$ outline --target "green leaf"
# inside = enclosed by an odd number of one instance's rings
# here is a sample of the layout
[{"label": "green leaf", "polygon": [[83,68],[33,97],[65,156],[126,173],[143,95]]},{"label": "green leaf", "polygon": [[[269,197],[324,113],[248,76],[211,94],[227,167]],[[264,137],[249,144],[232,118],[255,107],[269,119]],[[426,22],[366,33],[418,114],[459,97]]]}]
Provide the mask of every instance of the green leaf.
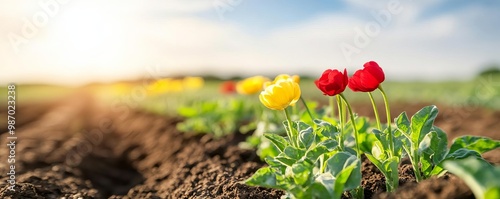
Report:
[{"label": "green leaf", "polygon": [[394,156],[388,159],[383,163],[386,171],[386,174],[384,175],[386,178],[387,183],[391,186],[393,191],[396,189],[399,184],[398,167],[400,161],[399,157]]},{"label": "green leaf", "polygon": [[423,175],[427,178],[431,176],[431,173],[435,166],[439,164],[443,160],[444,160],[447,154],[447,136],[440,128],[436,128],[432,132],[426,135],[420,144],[419,151],[422,155],[420,156],[421,160],[421,168]]},{"label": "green leaf", "polygon": [[398,170],[398,165],[400,161],[399,157],[394,156],[390,158],[386,158],[378,159],[372,155],[367,153],[366,156],[382,173],[385,176],[387,185],[393,189],[393,190],[397,187],[399,183]]},{"label": "green leaf", "polygon": [[312,162],[313,163],[315,163],[321,155],[328,152],[328,150],[325,146],[319,145],[311,149],[309,149],[306,153],[306,158]]},{"label": "green leaf", "polygon": [[278,167],[285,166],[287,165],[283,165],[283,163],[279,161],[275,158],[271,157],[267,156],[269,157],[264,158],[264,160],[269,166],[274,167]]},{"label": "green leaf", "polygon": [[271,141],[280,151],[281,153],[288,145],[288,144],[287,140],[283,137],[279,135],[275,134],[265,133],[264,136],[265,137]]},{"label": "green leaf", "polygon": [[476,151],[463,148],[447,154],[444,160],[439,163],[440,164],[435,164],[431,171],[428,174],[428,176],[439,176],[445,173],[446,171],[443,166],[443,162],[444,162],[448,160],[455,160],[462,159],[466,158],[471,157],[481,158],[481,155]]},{"label": "green leaf", "polygon": [[[297,133],[298,132],[305,130],[307,130],[307,129],[312,127],[306,123],[299,121],[297,122],[292,122],[292,128],[293,128],[297,129]],[[312,129],[311,130],[312,132]]]},{"label": "green leaf", "polygon": [[500,141],[498,140],[493,140],[489,138],[485,137],[475,136],[462,136],[453,140],[453,142],[450,148],[450,152],[453,152],[459,149],[463,148],[472,150],[476,151],[481,154],[488,151],[498,148],[500,148]]},{"label": "green leaf", "polygon": [[[335,191],[334,188],[335,182],[335,178],[329,173],[323,173],[316,177],[314,185],[315,184],[323,185],[321,186],[327,191],[328,195],[327,197],[319,197],[322,198],[328,198],[337,199],[341,197],[334,198]],[[315,189],[322,190],[319,187]]]},{"label": "green leaf", "polygon": [[464,147],[453,152],[448,153],[446,157],[447,160],[454,159],[463,159],[472,156],[472,157],[476,157],[480,158],[481,156],[477,151],[466,149]]},{"label": "green leaf", "polygon": [[382,151],[385,151],[385,149],[389,149],[389,144],[388,133],[388,129],[385,129],[384,133],[383,133],[377,129],[373,129],[373,133],[381,145],[382,147],[381,146]]},{"label": "green leaf", "polygon": [[274,158],[276,161],[281,163],[282,165],[287,166],[292,166],[297,160],[298,159],[293,159],[289,157],[288,157],[283,153],[280,154]]},{"label": "green leaf", "polygon": [[437,164],[441,162],[446,156],[448,152],[448,147],[447,149],[448,142],[448,138],[446,133],[441,129],[435,126],[434,130],[435,134],[433,134],[431,138],[432,140],[435,136],[435,140],[431,143],[431,148],[434,152],[433,159],[432,159],[434,164]]},{"label": "green leaf", "polygon": [[266,144],[266,143],[270,143],[270,141],[266,140],[259,144],[257,149],[257,153],[262,160],[267,157],[274,157],[278,156],[281,152],[275,145],[270,144]]},{"label": "green leaf", "polygon": [[299,185],[303,185],[312,180],[312,175],[311,175],[313,170],[312,168],[313,166],[306,161],[299,161],[294,164],[293,164],[291,168],[292,168],[294,182]]},{"label": "green leaf", "polygon": [[409,120],[407,115],[406,112],[402,112],[397,118],[396,117],[394,122],[396,125],[398,130],[404,135],[409,138],[410,138],[410,120]]},{"label": "green leaf", "polygon": [[325,146],[329,151],[333,151],[338,149],[337,148],[339,147],[339,144],[337,140],[332,139],[328,139],[324,141],[323,141],[317,144],[320,146]]},{"label": "green leaf", "polygon": [[487,190],[484,195],[484,198],[500,198],[500,187],[495,187],[491,188],[487,189]]},{"label": "green leaf", "polygon": [[307,149],[314,143],[315,139],[315,133],[314,135],[313,130],[310,126],[309,128],[303,129],[300,131],[299,132],[299,142],[301,147]]},{"label": "green leaf", "polygon": [[291,122],[291,131],[289,128],[288,121],[284,120],[283,123],[284,126],[286,131],[290,133],[290,136],[293,138],[290,138],[291,140],[296,141],[299,139],[299,132],[306,130],[306,132],[308,128],[312,128],[309,125],[301,121],[295,122]]},{"label": "green leaf", "polygon": [[372,155],[368,153],[365,154],[366,156],[370,161],[371,162],[378,168],[380,169],[378,170],[383,170],[385,168],[380,160],[376,158]]},{"label": "green leaf", "polygon": [[[368,119],[367,117],[360,117],[356,116],[354,120],[355,121],[356,129],[356,130],[359,134],[366,133],[369,126]],[[354,133],[351,120],[349,120],[346,124],[344,128],[345,130],[344,134],[346,135],[353,136],[354,134]]]},{"label": "green leaf", "polygon": [[379,160],[382,160],[386,158],[385,150],[380,141],[376,141],[378,142],[374,142],[372,149],[370,153],[374,157]]},{"label": "green leaf", "polygon": [[[333,178],[329,179],[331,180],[325,179],[323,179],[320,175],[316,180],[309,188],[309,192],[311,193],[313,199],[314,198],[320,199],[323,198],[333,198]],[[327,189],[327,187],[332,187],[329,189]]]},{"label": "green leaf", "polygon": [[457,160],[449,160],[444,162],[443,166],[452,173],[463,179],[466,184],[470,187],[475,196],[479,199],[494,198],[498,198],[500,191],[500,182],[498,179],[500,175],[500,167],[494,167],[483,159],[481,158],[470,157],[465,159]]},{"label": "green leaf", "polygon": [[326,162],[326,167],[325,171],[331,174],[332,176],[337,177],[341,174],[343,170],[349,167],[353,166],[355,170],[351,175],[347,176],[348,179],[342,179],[346,181],[344,185],[345,189],[351,189],[355,188],[359,186],[361,182],[361,162],[356,156],[346,152],[339,152],[330,157]]},{"label": "green leaf", "polygon": [[411,147],[411,144],[408,138],[402,134],[400,133],[395,133],[399,131],[396,130],[393,130],[394,135],[393,139],[394,143],[395,152],[394,156],[402,157],[404,153],[402,152],[405,151],[405,147]]},{"label": "green leaf", "polygon": [[361,151],[365,153],[370,153],[372,148],[374,144],[377,140],[377,139],[373,133],[360,133],[362,134],[358,134],[358,137],[360,144],[359,146]]},{"label": "green leaf", "polygon": [[303,151],[299,149],[295,148],[291,146],[287,146],[284,150],[283,153],[288,157],[294,160],[298,160],[302,158],[305,154],[305,151]]},{"label": "green leaf", "polygon": [[253,147],[256,147],[262,143],[262,141],[260,137],[256,136],[249,136],[246,138],[246,142],[244,143],[246,143]]},{"label": "green leaf", "polygon": [[327,121],[315,119],[314,122],[317,126],[316,129],[317,127],[316,131],[319,136],[326,138],[330,138],[334,139],[335,138],[339,135],[339,131],[338,130],[335,126],[328,122]]},{"label": "green leaf", "polygon": [[201,105],[201,112],[204,113],[214,112],[218,108],[218,104],[215,100],[215,102],[204,101]]},{"label": "green leaf", "polygon": [[419,152],[424,154],[425,158],[428,158],[429,162],[434,165],[437,164],[443,160],[446,156],[448,152],[447,146],[448,142],[447,141],[447,137],[446,133],[442,130],[436,127],[434,127],[434,131],[432,131],[424,137],[424,139],[420,143],[419,148]]},{"label": "green leaf", "polygon": [[[353,189],[359,186],[361,182],[361,177],[360,177],[359,182],[357,182],[357,178],[358,174],[357,174],[359,171],[359,176],[362,176],[361,175],[360,167],[362,166],[355,164],[350,164],[350,165],[342,169],[339,174],[338,174],[334,184],[334,197],[332,198],[340,198],[343,192],[347,190]],[[355,176],[354,178],[352,177]],[[356,187],[351,187],[354,186]]]},{"label": "green leaf", "polygon": [[430,131],[433,126],[434,121],[437,116],[438,112],[438,110],[436,106],[432,105],[433,106],[428,106],[423,108],[412,116],[411,121],[411,130],[410,139],[413,144],[417,144],[421,142],[425,135],[430,132]]},{"label": "green leaf", "polygon": [[367,133],[368,128],[370,127],[370,123],[367,121],[370,120],[366,117],[357,117],[356,120],[356,124],[357,132],[361,134],[362,133]]},{"label": "green leaf", "polygon": [[429,176],[435,176],[439,177],[445,174],[446,172],[446,170],[442,167],[442,163],[439,163],[441,164],[435,165],[435,166],[429,174]]},{"label": "green leaf", "polygon": [[270,188],[282,189],[285,187],[277,185],[276,175],[271,168],[267,167],[265,167],[255,171],[257,172],[248,179],[244,181],[246,185],[254,186],[258,186]]},{"label": "green leaf", "polygon": [[177,112],[180,116],[188,118],[196,116],[198,113],[197,109],[193,107],[189,107],[183,106],[177,109]]}]

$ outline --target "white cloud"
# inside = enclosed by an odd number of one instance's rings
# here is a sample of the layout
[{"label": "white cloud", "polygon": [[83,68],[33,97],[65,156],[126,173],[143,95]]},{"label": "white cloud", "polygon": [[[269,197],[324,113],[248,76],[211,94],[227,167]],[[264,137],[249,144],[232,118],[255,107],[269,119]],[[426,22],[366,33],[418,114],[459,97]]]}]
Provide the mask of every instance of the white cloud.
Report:
[{"label": "white cloud", "polygon": [[[481,64],[492,61],[499,62],[497,46],[500,46],[500,39],[484,40],[476,35],[478,31],[469,27],[483,28],[477,21],[474,13],[493,12],[483,7],[466,8],[421,19],[422,11],[434,5],[431,0],[423,4],[401,0],[403,11],[398,15],[393,16],[389,25],[381,30],[379,35],[370,39],[370,44],[363,48],[359,54],[354,54],[350,63],[346,60],[339,47],[341,43],[353,43],[356,28],[364,29],[367,24],[376,20],[372,18],[360,18],[348,11],[340,13],[319,15],[309,20],[272,30],[267,34],[251,34],[238,24],[221,21],[203,19],[193,14],[213,9],[210,1],[197,0],[190,3],[157,0],[150,4],[135,1],[109,13],[104,13],[102,20],[87,18],[81,18],[83,24],[90,22],[87,29],[97,29],[102,32],[86,32],[80,35],[70,31],[83,26],[67,26],[64,21],[74,10],[67,9],[36,37],[17,56],[5,40],[0,40],[0,67],[1,81],[16,81],[21,78],[37,78],[44,77],[43,81],[53,81],[62,82],[73,80],[76,84],[92,80],[112,80],[116,78],[139,76],[147,72],[146,67],[159,65],[165,74],[196,73],[209,72],[220,75],[274,73],[307,73],[311,75],[319,75],[326,67],[347,68],[351,71],[360,67],[365,61],[374,60],[379,62],[392,79],[425,78],[436,79],[444,76],[451,77],[470,77]],[[89,39],[74,43],[81,46],[88,46],[88,50],[77,48],[85,55],[89,55],[88,60],[77,61],[81,54],[73,58],[67,49],[72,49],[70,41],[78,41],[79,37]],[[63,28],[77,38],[71,39],[57,28]],[[358,4],[354,9],[370,11],[369,7]],[[8,30],[17,32],[20,25],[14,23]],[[4,15],[0,15],[0,21],[2,25],[8,22]],[[148,14],[159,15],[165,10],[165,16],[150,18]],[[493,21],[497,19],[484,17],[479,19]],[[75,4],[73,8],[85,12]],[[377,9],[382,9],[384,5],[379,3]],[[109,3],[110,8],[119,4]],[[104,25],[112,24],[111,28]]]}]

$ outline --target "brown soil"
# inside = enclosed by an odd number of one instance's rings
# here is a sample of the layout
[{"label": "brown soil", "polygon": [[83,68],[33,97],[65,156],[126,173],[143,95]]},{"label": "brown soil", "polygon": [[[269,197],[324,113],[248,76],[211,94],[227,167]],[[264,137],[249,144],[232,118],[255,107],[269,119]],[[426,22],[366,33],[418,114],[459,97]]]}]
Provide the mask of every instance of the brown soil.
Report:
[{"label": "brown soil", "polygon": [[[16,178],[17,186],[15,191],[8,190],[7,179],[8,165],[5,160],[0,161],[0,198],[194,198],[280,198],[283,192],[276,190],[245,186],[241,181],[252,175],[258,168],[265,166],[252,150],[244,150],[237,147],[238,143],[246,138],[242,134],[236,134],[216,140],[207,135],[203,136],[186,134],[177,131],[175,125],[180,119],[154,115],[129,109],[126,104],[115,104],[111,107],[104,106],[96,102],[90,93],[80,92],[59,101],[48,104],[34,104],[18,105],[16,131]],[[408,161],[404,161],[400,168],[400,181],[401,187],[396,193],[390,194],[384,193],[385,187],[383,176],[373,165],[366,160],[363,164],[363,183],[366,198],[474,198],[471,192],[461,180],[451,175],[427,180],[419,184],[415,183],[412,170]],[[500,112],[468,107],[454,108],[439,105],[441,112],[436,124],[449,133],[450,139],[463,134],[484,135],[500,140],[500,134],[494,132],[500,128]],[[393,116],[405,109],[411,115],[423,106],[398,103],[393,105]],[[7,157],[9,152],[5,144],[7,136],[5,123],[0,123],[2,146],[0,150],[0,157]],[[371,115],[371,106],[362,104],[355,106],[356,111],[362,115]],[[484,155],[488,160],[500,164],[500,154],[498,150]],[[0,111],[1,118],[6,114],[3,107]]]}]

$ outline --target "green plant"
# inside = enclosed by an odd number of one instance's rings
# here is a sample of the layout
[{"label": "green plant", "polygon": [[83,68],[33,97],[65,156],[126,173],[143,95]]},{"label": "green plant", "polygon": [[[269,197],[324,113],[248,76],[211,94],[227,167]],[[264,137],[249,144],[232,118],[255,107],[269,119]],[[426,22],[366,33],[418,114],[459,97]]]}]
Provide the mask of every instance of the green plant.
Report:
[{"label": "green plant", "polygon": [[[364,64],[362,69],[357,70],[349,80],[349,88],[355,92],[364,92],[368,93],[374,112],[377,126],[373,129],[372,140],[369,136],[365,136],[363,145],[368,147],[362,148],[367,158],[381,171],[385,178],[386,182],[386,191],[391,192],[397,189],[399,184],[398,169],[398,165],[403,154],[401,147],[401,135],[394,131],[392,129],[390,110],[388,98],[381,84],[385,79],[385,75],[382,69],[376,62],[371,61]],[[377,89],[380,91],[384,101],[387,119],[387,125],[384,130],[380,122],[378,111],[372,92]]]},{"label": "green plant", "polygon": [[220,137],[229,134],[233,133],[239,129],[239,126],[248,123],[254,119],[256,114],[257,116],[261,110],[261,109],[248,104],[242,99],[232,99],[228,100],[200,101],[188,106],[180,106],[177,111],[179,115],[185,118],[185,120],[177,124],[177,128],[181,131],[186,132],[207,133],[212,134],[216,137]]},{"label": "green plant", "polygon": [[279,154],[279,150],[270,141],[270,140],[263,136],[264,133],[280,135],[285,135],[285,130],[279,127],[281,122],[279,119],[278,112],[274,111],[268,111],[264,110],[261,115],[260,119],[254,119],[250,124],[240,127],[240,132],[245,133],[253,130],[252,136],[248,136],[244,142],[239,143],[240,148],[256,149],[256,153],[260,158],[262,160],[269,156],[273,157]]},{"label": "green plant", "polygon": [[[446,172],[443,166],[443,162],[473,157],[481,159],[481,153],[500,147],[500,142],[485,137],[463,136],[455,139],[449,149],[448,145],[446,132],[433,125],[438,113],[436,106],[426,106],[412,116],[410,120],[404,111],[392,122],[387,95],[380,84],[384,81],[385,77],[383,72],[376,62],[365,63],[364,69],[356,71],[350,80],[347,75],[347,71],[325,70],[320,78],[315,81],[316,86],[322,91],[324,95],[331,96],[330,103],[331,117],[325,117],[325,112],[318,114],[314,111],[307,110],[309,118],[304,118],[305,114],[299,114],[294,119],[299,121],[292,122],[290,111],[287,107],[295,104],[300,97],[300,88],[289,79],[285,84],[278,81],[265,89],[259,97],[262,103],[270,109],[284,111],[286,119],[284,123],[286,138],[275,134],[263,134],[272,143],[277,152],[265,158],[269,166],[259,170],[250,178],[245,181],[247,185],[275,188],[285,190],[288,198],[339,198],[344,191],[351,190],[351,197],[363,198],[363,190],[360,185],[361,173],[360,167],[361,153],[365,155],[385,176],[387,192],[392,192],[396,190],[399,184],[398,167],[402,158],[407,155],[411,161],[418,182],[431,176],[439,176]],[[343,93],[347,86],[354,91],[368,92],[375,113],[376,127],[369,123],[366,118],[356,116]],[[371,92],[380,89],[385,105],[385,110],[387,118],[387,125],[383,126],[380,121],[376,104]],[[335,97],[336,97],[338,112],[338,121],[334,119],[335,115]],[[347,114],[351,117],[347,121]]]},{"label": "green plant", "polygon": [[474,157],[481,158],[480,154],[496,148],[500,147],[500,141],[496,141],[486,137],[468,136],[459,137],[453,140],[450,149],[447,148],[448,140],[446,133],[439,128],[433,125],[435,119],[438,113],[438,109],[434,106],[427,106],[422,109],[413,115],[410,121],[404,112],[398,116],[395,120],[398,129],[407,139],[402,139],[403,147],[409,156],[413,166],[417,182],[435,175],[442,175],[445,171],[441,164],[447,160],[461,159],[469,157]]},{"label": "green plant", "polygon": [[449,172],[454,174],[461,178],[471,189],[477,199],[487,199],[500,198],[500,181],[498,180],[500,177],[500,167],[495,167],[490,164],[484,160],[480,158],[468,157],[469,158],[462,159],[448,160],[444,161],[443,165]]},{"label": "green plant", "polygon": [[[244,125],[240,127],[240,132],[245,133],[253,130],[253,134],[247,137],[245,142],[240,143],[239,146],[243,148],[252,149],[256,149],[257,154],[263,161],[266,157],[270,156],[274,157],[279,153],[278,149],[265,137],[264,138],[264,133],[282,135],[286,135],[284,128],[279,128],[282,122],[277,111],[263,110],[261,115],[258,119],[254,119],[251,123]],[[302,106],[310,108],[310,110],[306,109],[298,109],[297,106],[292,107],[292,113],[291,118],[297,119],[311,126],[317,125],[313,122],[313,118],[327,119],[325,112],[325,108],[318,108],[318,103],[314,101],[308,101]]]},{"label": "green plant", "polygon": [[315,120],[316,125],[315,129],[303,122],[293,122],[289,125],[288,120],[283,123],[287,131],[294,131],[287,134],[294,137],[285,138],[275,134],[264,134],[281,152],[275,157],[267,157],[266,160],[270,167],[261,168],[251,177],[244,182],[248,185],[267,187],[285,190],[288,198],[340,198],[344,191],[353,189],[359,186],[361,181],[361,161],[353,153],[342,151],[337,140],[340,135],[340,133],[336,127],[327,122],[319,120]]}]

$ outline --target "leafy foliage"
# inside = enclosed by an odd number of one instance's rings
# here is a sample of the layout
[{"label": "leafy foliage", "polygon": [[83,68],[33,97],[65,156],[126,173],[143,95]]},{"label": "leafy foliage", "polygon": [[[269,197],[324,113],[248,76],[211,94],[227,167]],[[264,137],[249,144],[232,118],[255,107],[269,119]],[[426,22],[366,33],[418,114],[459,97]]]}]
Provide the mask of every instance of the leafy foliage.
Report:
[{"label": "leafy foliage", "polygon": [[177,111],[179,115],[186,119],[182,122],[177,124],[177,128],[181,131],[188,132],[205,133],[212,134],[216,137],[220,137],[229,134],[233,133],[238,130],[241,125],[247,123],[254,118],[261,109],[250,106],[240,99],[234,99],[226,101],[201,101],[193,103],[191,106],[180,106]]},{"label": "leafy foliage", "polygon": [[286,197],[293,198],[340,198],[344,191],[353,189],[359,186],[361,181],[361,162],[354,154],[344,151],[339,151],[339,144],[337,138],[339,133],[336,127],[327,122],[320,120],[314,120],[316,129],[303,122],[293,122],[291,130],[288,127],[288,122],[284,123],[285,128],[292,137],[285,138],[275,134],[265,134],[264,136],[270,140],[280,152],[277,156],[265,158],[270,167],[261,168],[251,177],[244,182],[249,185],[280,189],[287,192]]},{"label": "leafy foliage", "polygon": [[466,184],[470,187],[476,198],[481,199],[500,198],[500,182],[498,179],[500,176],[500,167],[495,167],[490,164],[481,158],[469,157],[464,159],[460,159],[448,160],[444,161],[443,166],[452,173],[464,180]]},{"label": "leafy foliage", "polygon": [[418,181],[436,175],[444,174],[445,170],[442,165],[443,161],[450,160],[463,159],[469,157],[481,158],[480,154],[500,147],[500,141],[496,141],[489,138],[473,136],[463,136],[455,139],[451,145],[450,149],[447,148],[447,136],[445,132],[439,128],[433,125],[435,118],[437,117],[438,111],[435,106],[428,106],[415,113],[410,122],[404,112],[395,120],[398,130],[408,139],[403,141],[403,147],[409,156],[411,161]]}]

